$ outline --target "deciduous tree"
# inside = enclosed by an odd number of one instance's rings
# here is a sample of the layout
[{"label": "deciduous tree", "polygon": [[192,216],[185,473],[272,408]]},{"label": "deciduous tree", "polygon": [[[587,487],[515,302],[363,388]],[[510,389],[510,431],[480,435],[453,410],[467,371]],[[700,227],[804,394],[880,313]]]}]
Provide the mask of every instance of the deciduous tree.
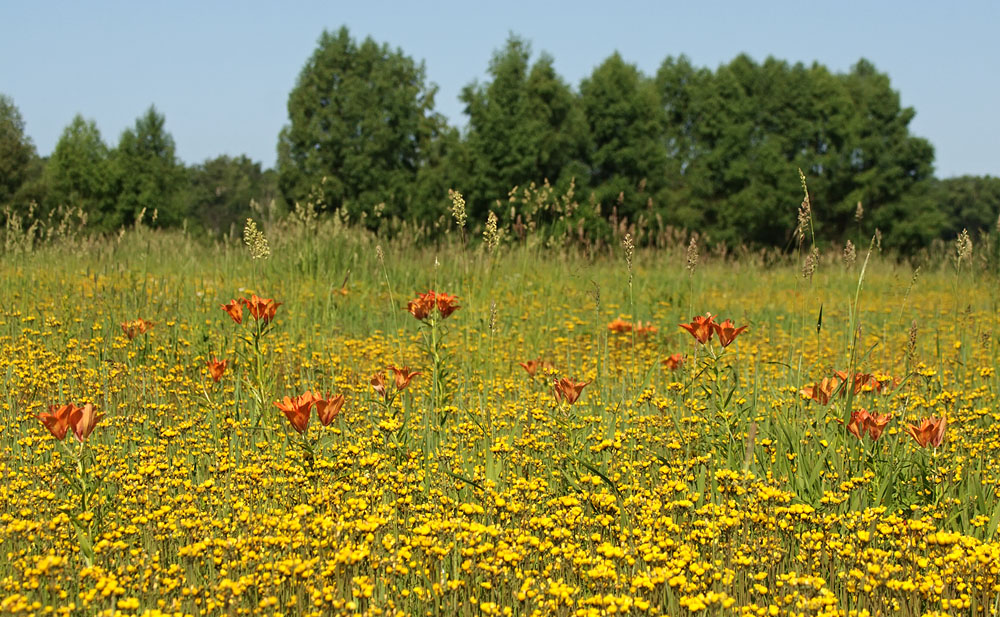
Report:
[{"label": "deciduous tree", "polygon": [[133,223],[142,210],[146,209],[145,220],[149,224],[155,211],[158,225],[166,226],[179,224],[187,213],[182,191],[185,179],[183,166],[176,159],[174,139],[165,129],[165,117],[152,106],[136,122],[134,128],[126,129],[121,136],[113,157],[117,197],[114,209],[101,218],[101,228],[108,230]]},{"label": "deciduous tree", "polygon": [[584,163],[588,139],[586,121],[578,100],[571,89],[555,71],[552,58],[544,53],[532,66],[530,44],[512,35],[503,49],[496,52],[489,65],[490,81],[484,84],[472,83],[463,89],[461,97],[469,123],[466,137],[470,160],[470,186],[464,188],[472,215],[482,220],[497,199],[505,200],[512,187],[549,181],[553,184],[567,186],[572,178],[585,181],[587,169]]},{"label": "deciduous tree", "polygon": [[37,155],[34,145],[25,132],[25,125],[20,112],[10,97],[0,94],[0,206],[8,205],[14,202],[18,192],[34,175],[33,169],[37,169],[36,163]]},{"label": "deciduous tree", "polygon": [[99,225],[107,213],[114,211],[114,196],[112,192],[114,185],[109,149],[103,141],[94,120],[88,121],[78,114],[64,130],[46,166],[49,189],[47,199],[50,208],[59,207],[79,208],[87,214],[88,220]]},{"label": "deciduous tree", "polygon": [[321,197],[318,209],[345,208],[356,218],[382,204],[386,215],[401,215],[408,211],[418,173],[428,164],[434,141],[444,130],[445,122],[433,109],[436,88],[425,83],[425,68],[398,49],[393,50],[368,38],[358,45],[351,37],[346,27],[335,33],[325,32],[320,37],[317,48],[302,70],[288,100],[289,124],[284,127],[279,138],[279,180],[281,191],[289,204],[305,200],[315,189]]}]

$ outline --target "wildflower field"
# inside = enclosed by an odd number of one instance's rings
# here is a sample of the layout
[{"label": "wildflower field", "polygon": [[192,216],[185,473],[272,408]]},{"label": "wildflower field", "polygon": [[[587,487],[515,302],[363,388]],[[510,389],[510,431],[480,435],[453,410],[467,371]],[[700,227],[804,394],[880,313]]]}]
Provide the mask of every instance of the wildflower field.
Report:
[{"label": "wildflower field", "polygon": [[916,268],[863,246],[854,259],[811,253],[769,262],[753,252],[725,259],[676,248],[633,250],[630,238],[595,255],[519,241],[482,247],[456,238],[425,249],[326,224],[267,228],[248,248],[237,241],[212,245],[140,227],[112,240],[65,243],[6,254],[0,264],[0,613],[22,615],[907,615],[997,615],[1000,592],[997,340],[998,281],[988,247],[962,247]]}]

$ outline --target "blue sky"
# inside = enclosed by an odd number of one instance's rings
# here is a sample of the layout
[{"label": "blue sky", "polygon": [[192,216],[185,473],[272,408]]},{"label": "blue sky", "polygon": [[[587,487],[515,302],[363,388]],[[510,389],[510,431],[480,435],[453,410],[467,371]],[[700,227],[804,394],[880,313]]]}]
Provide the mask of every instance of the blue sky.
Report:
[{"label": "blue sky", "polygon": [[490,57],[512,31],[531,42],[534,51],[552,54],[558,72],[574,87],[614,50],[652,75],[666,56],[685,54],[697,65],[715,68],[743,51],[760,61],[770,55],[793,62],[820,62],[835,71],[845,71],[863,56],[889,75],[904,104],[918,111],[910,130],[934,143],[938,177],[968,174],[1000,175],[1000,83],[999,2],[991,2],[691,2],[587,1],[575,2],[349,2],[221,2],[176,0],[169,2],[0,2],[0,92],[13,98],[41,155],[50,154],[61,132],[77,112],[95,121],[110,145],[152,103],[164,114],[181,160],[192,164],[221,154],[244,155],[273,166],[278,132],[287,121],[286,98],[323,29],[335,30],[345,24],[357,40],[369,36],[425,63],[428,80],[438,85],[437,109],[458,126],[465,125],[458,93],[469,81],[483,80]]}]

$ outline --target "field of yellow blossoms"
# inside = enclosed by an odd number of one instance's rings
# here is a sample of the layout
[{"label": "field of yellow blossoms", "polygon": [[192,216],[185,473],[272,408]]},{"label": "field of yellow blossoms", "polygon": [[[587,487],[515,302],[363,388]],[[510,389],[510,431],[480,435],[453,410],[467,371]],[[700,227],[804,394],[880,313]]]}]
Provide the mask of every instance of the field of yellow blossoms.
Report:
[{"label": "field of yellow blossoms", "polygon": [[764,268],[750,259],[685,263],[684,254],[637,251],[587,258],[535,247],[515,247],[492,254],[455,244],[434,252],[341,237],[275,242],[268,255],[146,231],[100,245],[51,247],[0,261],[0,613],[19,615],[740,615],[994,615],[1000,610],[997,374],[997,279],[982,262],[945,257],[920,271],[878,254],[848,264],[826,258],[805,278],[797,264]]}]

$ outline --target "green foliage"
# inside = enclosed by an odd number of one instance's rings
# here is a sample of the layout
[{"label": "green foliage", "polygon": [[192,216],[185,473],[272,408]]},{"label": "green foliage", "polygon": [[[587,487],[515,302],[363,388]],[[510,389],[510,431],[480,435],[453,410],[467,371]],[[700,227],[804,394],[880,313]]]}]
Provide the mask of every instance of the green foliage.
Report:
[{"label": "green foliage", "polygon": [[24,121],[18,109],[9,97],[0,94],[0,206],[13,204],[21,208],[27,204],[23,194],[19,194],[30,182],[38,177],[37,155],[33,143],[25,133]]},{"label": "green foliage", "polygon": [[306,200],[315,186],[319,187],[322,197],[317,209],[333,209],[344,207],[357,219],[368,215],[377,204],[384,204],[385,215],[401,215],[408,212],[413,198],[411,191],[422,169],[430,163],[432,152],[439,161],[443,154],[435,149],[435,143],[445,130],[443,118],[433,112],[435,88],[425,84],[424,67],[398,50],[393,51],[367,37],[359,46],[350,36],[345,27],[334,34],[324,31],[315,52],[305,65],[288,100],[289,124],[282,130],[279,140],[279,181],[282,193],[289,204]]},{"label": "green foliage", "polygon": [[886,246],[908,254],[959,232],[994,229],[1000,207],[1000,180],[988,178],[933,179],[933,146],[908,130],[916,111],[902,106],[888,76],[863,59],[842,75],[819,65],[792,64],[770,57],[760,63],[743,54],[714,70],[693,66],[687,57],[667,57],[652,79],[614,53],[581,81],[578,93],[556,73],[553,58],[543,53],[533,61],[530,43],[512,34],[489,62],[487,82],[469,84],[460,93],[469,125],[462,133],[434,112],[435,86],[426,83],[423,64],[370,38],[358,43],[343,29],[323,33],[288,97],[289,122],[279,134],[277,172],[268,172],[247,158],[222,156],[184,170],[162,117],[152,106],[109,152],[94,123],[77,116],[65,130],[47,166],[24,133],[24,122],[9,98],[0,96],[0,207],[12,203],[18,216],[42,215],[64,206],[84,210],[94,230],[108,232],[133,223],[141,211],[162,226],[179,225],[190,212],[207,229],[222,233],[243,222],[252,200],[269,204],[279,193],[290,210],[340,211],[340,221],[360,222],[381,234],[410,230],[423,239],[450,225],[448,189],[464,193],[470,218],[466,237],[476,238],[491,209],[514,239],[536,230],[550,244],[570,240],[589,249],[602,247],[627,229],[638,244],[661,244],[696,232],[708,245],[791,248],[800,193],[799,168],[807,176],[816,239],[822,246],[865,245],[878,228]]},{"label": "green foliage", "polygon": [[498,200],[504,200],[513,187],[548,181],[560,186],[568,186],[570,179],[585,180],[586,169],[584,162],[588,140],[586,121],[578,99],[567,84],[555,73],[552,57],[544,54],[529,68],[530,45],[512,35],[504,48],[494,54],[489,66],[490,82],[486,84],[472,83],[465,87],[461,95],[469,121],[467,140],[470,170],[469,183],[463,189],[472,217],[485,221],[487,211]]},{"label": "green foliage", "polygon": [[664,184],[668,162],[667,148],[663,138],[666,121],[666,115],[653,81],[645,76],[633,65],[626,63],[616,52],[597,68],[580,84],[580,97],[590,131],[590,149],[588,155],[590,184],[600,204],[615,204],[618,216],[633,218]]},{"label": "green foliage", "polygon": [[855,241],[875,230],[870,224],[861,230],[855,217],[859,200],[888,239],[898,227],[898,247],[926,244],[936,216],[933,205],[921,197],[921,182],[930,176],[933,151],[927,141],[908,134],[914,110],[900,107],[898,93],[892,90],[887,76],[876,71],[868,61],[860,61],[848,75],[834,75],[821,65],[790,64],[771,58],[759,64],[743,54],[714,72],[694,68],[686,58],[667,58],[656,77],[667,119],[666,144],[676,162],[670,166],[669,185],[663,199],[671,206],[668,221],[706,233],[716,243],[789,246],[795,222],[796,169],[803,169],[809,180],[818,236],[839,243],[851,236]]},{"label": "green foliage", "polygon": [[228,233],[232,230],[239,231],[247,218],[251,216],[250,201],[264,204],[278,198],[277,177],[273,170],[262,170],[261,165],[245,156],[231,157],[223,155],[191,167],[187,172],[187,201],[191,213],[205,230],[215,233]]},{"label": "green foliage", "polygon": [[112,193],[114,182],[109,149],[103,141],[94,120],[88,121],[78,114],[64,130],[46,166],[49,189],[47,199],[49,210],[61,207],[81,209],[91,221],[101,221],[105,214],[113,209],[114,197]]},{"label": "green foliage", "polygon": [[[915,236],[911,235],[911,242],[925,244],[934,237],[936,228],[925,225],[942,222],[933,205],[918,198],[932,173],[933,148],[927,140],[909,135],[908,125],[916,113],[912,108],[901,108],[898,93],[891,89],[888,76],[878,72],[870,62],[861,59],[841,80],[851,97],[855,107],[856,132],[849,156],[853,179],[849,201],[862,201],[865,208],[874,213],[891,244],[896,223],[922,230]],[[920,219],[925,219],[922,226],[914,224]],[[841,226],[845,214],[841,211]]]},{"label": "green foliage", "polygon": [[132,224],[144,209],[147,222],[156,213],[158,224],[164,226],[179,225],[186,213],[182,192],[185,177],[183,168],[176,159],[174,139],[165,129],[165,117],[152,106],[137,120],[134,129],[126,129],[122,134],[113,158],[117,195],[117,201],[113,210],[103,212],[98,226],[105,231]]},{"label": "green foliage", "polygon": [[1000,207],[1000,178],[989,176],[962,176],[933,182],[933,196],[944,218],[945,224],[940,230],[940,239],[951,241],[965,228],[971,233],[987,231],[992,232],[996,229]]}]

